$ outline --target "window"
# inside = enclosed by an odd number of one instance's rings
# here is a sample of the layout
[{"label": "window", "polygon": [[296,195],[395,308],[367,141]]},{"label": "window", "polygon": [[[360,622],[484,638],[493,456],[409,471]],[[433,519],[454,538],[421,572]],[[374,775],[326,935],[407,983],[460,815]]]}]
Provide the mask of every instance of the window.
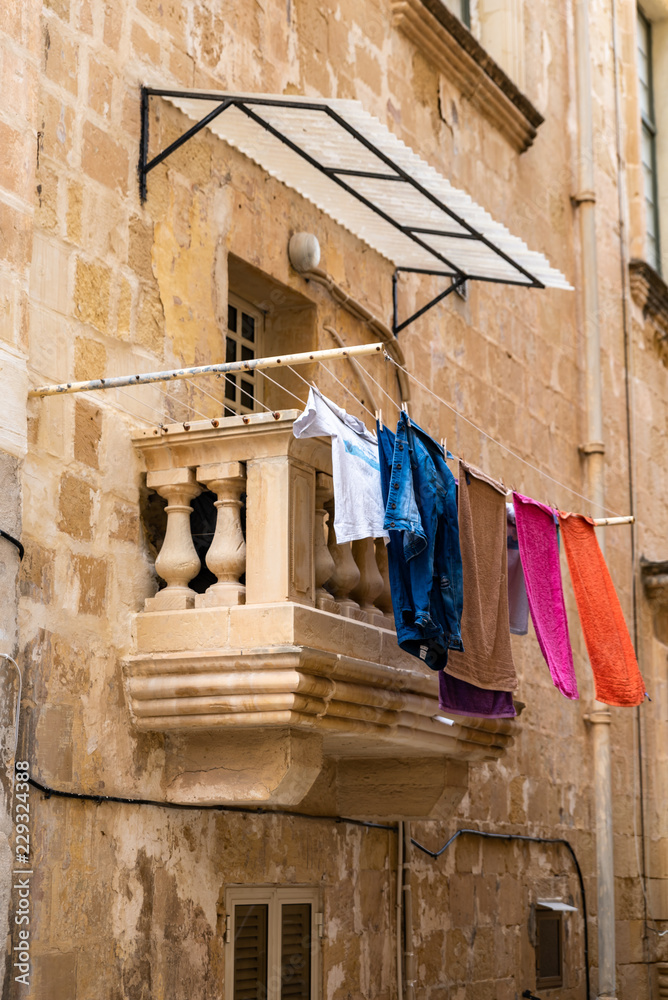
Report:
[{"label": "window", "polygon": [[641,160],[644,184],[646,260],[656,271],[660,272],[659,213],[657,159],[657,132],[655,118],[652,54],[652,24],[638,8],[637,39],[637,49],[639,92],[639,103],[641,119]]},{"label": "window", "polygon": [[516,85],[522,90],[525,86],[524,43],[524,3],[520,0],[477,0],[473,30],[485,49]]},{"label": "window", "polygon": [[309,888],[229,888],[226,893],[226,975],[225,1000],[317,1000],[320,994],[318,981],[319,931],[321,924],[318,890]]},{"label": "window", "polygon": [[[225,346],[225,362],[246,361],[262,356],[263,315],[260,311],[236,295],[230,294],[228,300],[227,328]],[[255,412],[260,394],[260,384],[255,372],[245,372],[238,375],[228,375],[225,380],[224,396],[225,400],[225,416]]]},{"label": "window", "polygon": [[536,987],[549,988],[563,986],[562,929],[562,913],[548,909],[536,908]]},{"label": "window", "polygon": [[453,14],[457,17],[469,28],[471,27],[470,10],[470,0],[443,0],[444,6]]}]

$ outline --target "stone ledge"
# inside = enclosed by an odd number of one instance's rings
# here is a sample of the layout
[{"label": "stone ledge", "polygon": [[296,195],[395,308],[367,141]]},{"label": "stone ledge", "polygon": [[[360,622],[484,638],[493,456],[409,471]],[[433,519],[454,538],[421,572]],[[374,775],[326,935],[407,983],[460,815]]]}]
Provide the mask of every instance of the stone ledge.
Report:
[{"label": "stone ledge", "polygon": [[439,70],[459,87],[463,96],[494,125],[520,154],[530,147],[544,118],[486,51],[456,16],[451,13],[440,0],[392,0],[393,23],[425,54],[432,60]]},{"label": "stone ledge", "polygon": [[644,320],[650,320],[654,329],[655,341],[661,353],[664,363],[668,363],[668,286],[661,276],[645,261],[638,259],[631,259],[629,266],[631,295],[635,304],[642,310]]},{"label": "stone ledge", "polygon": [[458,718],[451,726],[434,718],[439,711],[435,677],[427,694],[420,674],[414,675],[415,686],[404,675],[401,688],[391,686],[397,679],[390,667],[383,678],[376,664],[328,653],[303,646],[243,652],[219,650],[198,658],[196,673],[186,654],[181,656],[129,657],[124,664],[134,724],[143,731],[157,731],[269,727],[303,727],[331,735],[331,750],[336,751],[336,736],[345,734],[402,745],[404,751],[451,755],[463,759],[496,759],[512,742],[512,723]]}]

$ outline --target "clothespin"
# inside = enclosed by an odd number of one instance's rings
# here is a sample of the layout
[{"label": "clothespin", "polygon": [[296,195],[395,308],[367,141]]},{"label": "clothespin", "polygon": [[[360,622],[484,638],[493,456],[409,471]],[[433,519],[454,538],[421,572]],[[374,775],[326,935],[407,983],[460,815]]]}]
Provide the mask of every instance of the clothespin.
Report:
[{"label": "clothespin", "polygon": [[406,414],[408,421],[408,425],[411,426],[410,417],[408,409],[408,405],[405,401],[401,403],[401,410]]},{"label": "clothespin", "polygon": [[375,412],[375,418],[377,422],[381,429],[383,428],[382,409],[377,409]]}]

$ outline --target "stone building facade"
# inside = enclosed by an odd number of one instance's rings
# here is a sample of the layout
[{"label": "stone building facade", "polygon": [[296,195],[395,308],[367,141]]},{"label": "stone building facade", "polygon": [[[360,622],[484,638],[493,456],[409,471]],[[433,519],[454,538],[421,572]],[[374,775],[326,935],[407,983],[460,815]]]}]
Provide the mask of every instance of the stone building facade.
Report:
[{"label": "stone building facade", "polygon": [[[668,997],[668,633],[667,452],[668,386],[668,3],[648,0],[641,11],[652,32],[655,134],[652,156],[662,255],[649,262],[647,172],[637,64],[638,13],[633,2],[366,0],[351,2],[180,0],[6,0],[0,30],[0,385],[1,528],[26,548],[0,538],[1,651],[17,660],[23,679],[18,757],[31,765],[30,804],[30,993],[16,979],[15,799],[12,792],[15,673],[4,660],[0,903],[8,923],[3,996],[100,1000],[232,996],[231,902],[244,887],[303,891],[313,916],[311,996],[330,1000],[411,997],[427,1000],[513,1000],[526,990],[570,1000],[585,996],[583,899],[570,853],[560,844],[461,836],[437,860],[413,847],[404,872],[397,868],[407,823],[414,839],[435,852],[459,829],[569,841],[579,861],[586,890],[591,997],[600,995],[593,713],[610,731],[616,979],[613,995],[622,1000]],[[137,179],[143,87],[352,98],[566,275],[574,292],[469,282],[465,298],[453,294],[397,336],[405,367],[460,415],[411,382],[410,413],[453,451],[522,492],[562,508],[602,515],[588,500],[587,415],[591,394],[580,216],[595,205],[605,508],[636,517],[636,525],[605,528],[606,552],[652,701],[600,717],[570,584],[565,587],[581,701],[568,703],[553,687],[533,633],[512,639],[524,708],[513,723],[433,722],[434,678],[397,649],[382,596],[372,590],[373,547],[354,553],[361,570],[353,606],[322,592],[323,517],[332,495],[328,446],[294,442],[290,425],[307,389],[290,371],[257,381],[266,416],[223,418],[224,386],[213,380],[44,398],[27,397],[40,384],[212,363],[224,357],[230,303],[257,320],[262,356],[379,341],[392,316],[392,264],[325,214],[205,128],[152,171],[142,203]],[[237,558],[244,515],[246,602],[240,604],[240,567],[222,599],[164,596],[154,563],[165,533],[164,503],[184,508],[205,492],[218,495],[224,564]],[[341,361],[300,370],[352,413],[368,416],[329,372],[390,422],[397,414],[375,383]],[[563,901],[561,987],[537,986],[536,944],[542,899]],[[578,92],[578,14],[589,25],[594,190],[581,190],[582,86]],[[192,124],[171,102],[149,100],[151,152],[156,154]],[[315,233],[322,249],[318,277],[298,273],[287,255],[291,235]],[[410,276],[399,280],[399,310],[407,316],[442,287],[435,278]],[[374,357],[362,366],[396,401],[401,389],[390,364]],[[412,947],[396,916],[402,895],[412,908]]]}]

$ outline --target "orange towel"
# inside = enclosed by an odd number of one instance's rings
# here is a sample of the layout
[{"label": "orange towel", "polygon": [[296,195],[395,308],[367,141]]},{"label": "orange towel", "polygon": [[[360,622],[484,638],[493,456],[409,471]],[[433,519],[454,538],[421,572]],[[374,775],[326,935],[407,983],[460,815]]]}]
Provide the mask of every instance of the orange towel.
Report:
[{"label": "orange towel", "polygon": [[613,706],[636,706],[643,702],[645,689],[619,600],[595,534],[593,523],[581,515],[560,512],[559,520],[580,619],[595,681],[596,696],[599,701]]}]

